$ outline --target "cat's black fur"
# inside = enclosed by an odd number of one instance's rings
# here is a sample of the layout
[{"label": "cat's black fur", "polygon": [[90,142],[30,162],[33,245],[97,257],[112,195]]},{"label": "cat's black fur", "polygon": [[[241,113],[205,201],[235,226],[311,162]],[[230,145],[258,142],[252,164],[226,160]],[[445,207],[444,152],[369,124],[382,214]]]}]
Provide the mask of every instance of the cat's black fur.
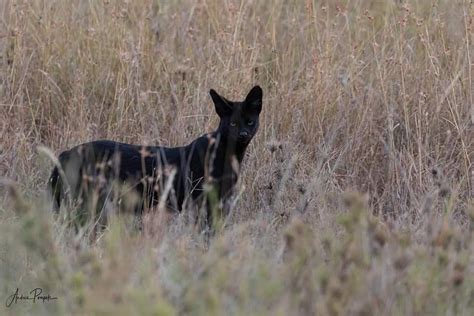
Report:
[{"label": "cat's black fur", "polygon": [[[60,169],[54,168],[49,181],[54,203],[54,208],[58,210],[63,199],[67,196],[72,200],[90,203],[92,194],[96,194],[95,205],[99,211],[109,199],[113,181],[128,185],[139,198],[134,210],[139,216],[144,209],[156,205],[164,191],[168,177],[175,172],[171,187],[166,203],[167,208],[180,211],[190,203],[200,206],[205,200],[210,204],[209,197],[204,194],[205,184],[209,184],[210,192],[221,202],[229,198],[238,179],[239,170],[248,145],[256,133],[259,125],[259,117],[262,107],[262,89],[256,85],[242,102],[231,102],[210,89],[210,93],[220,120],[218,128],[213,132],[197,138],[187,146],[170,148],[166,147],[133,145],[106,140],[102,140],[85,143],[63,152],[59,156]],[[207,205],[207,227],[213,223],[211,208]]]}]

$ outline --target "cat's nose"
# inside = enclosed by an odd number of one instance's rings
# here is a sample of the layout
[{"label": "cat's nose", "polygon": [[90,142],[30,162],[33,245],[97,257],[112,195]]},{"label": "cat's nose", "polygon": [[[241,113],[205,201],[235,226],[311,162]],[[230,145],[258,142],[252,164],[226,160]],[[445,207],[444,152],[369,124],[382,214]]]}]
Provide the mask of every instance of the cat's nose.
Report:
[{"label": "cat's nose", "polygon": [[247,138],[249,135],[250,134],[246,131],[241,131],[239,134],[239,136],[243,138]]}]

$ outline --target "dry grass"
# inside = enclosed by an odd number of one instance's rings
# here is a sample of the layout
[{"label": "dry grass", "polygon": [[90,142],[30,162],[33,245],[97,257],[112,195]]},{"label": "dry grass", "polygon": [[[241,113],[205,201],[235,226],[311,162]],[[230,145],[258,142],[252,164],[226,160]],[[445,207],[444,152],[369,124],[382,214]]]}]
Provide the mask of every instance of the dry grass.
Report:
[{"label": "dry grass", "polygon": [[[60,299],[46,304],[23,302],[8,308],[2,305],[0,314],[98,314],[147,315],[190,314],[219,315],[227,314],[416,315],[427,314],[474,315],[474,202],[473,198],[474,116],[473,51],[474,6],[467,0],[414,1],[376,0],[339,1],[229,0],[129,1],[7,0],[0,1],[0,160],[0,292],[2,301],[18,287],[26,291],[39,286]],[[251,86],[258,83],[265,89],[261,128],[246,157],[237,202],[226,230],[215,238],[209,250],[180,216],[167,228],[151,218],[147,233],[135,234],[118,218],[96,243],[91,244],[53,219],[44,200],[44,187],[52,165],[50,159],[37,153],[36,147],[44,144],[56,153],[78,143],[103,138],[133,143],[180,145],[215,127],[217,120],[207,92],[211,87],[231,98],[241,99]]]}]

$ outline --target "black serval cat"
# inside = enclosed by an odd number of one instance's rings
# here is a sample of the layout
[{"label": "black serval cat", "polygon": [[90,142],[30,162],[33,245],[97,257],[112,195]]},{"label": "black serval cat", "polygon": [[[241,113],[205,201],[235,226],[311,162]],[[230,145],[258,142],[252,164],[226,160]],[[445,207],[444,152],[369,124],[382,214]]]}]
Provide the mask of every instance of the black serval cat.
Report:
[{"label": "black serval cat", "polygon": [[[247,147],[257,131],[259,124],[259,116],[262,109],[262,89],[256,85],[250,91],[244,101],[240,102],[229,101],[211,89],[210,93],[220,120],[219,126],[215,131],[197,138],[187,146],[179,147],[144,146],[127,144],[108,140],[102,140],[85,143],[63,152],[59,156],[59,164],[54,169],[49,181],[49,186],[53,197],[54,209],[58,211],[63,200],[74,201],[85,211],[80,212],[84,218],[90,218],[89,212],[95,212],[96,216],[102,217],[101,224],[106,225],[105,205],[111,200],[123,202],[131,191],[135,197],[133,208],[136,215],[141,216],[142,212],[161,201],[168,210],[181,211],[191,203],[207,213],[202,218],[203,228],[211,229],[218,219],[225,215],[225,203],[231,195],[238,179],[239,171]],[[116,184],[127,190],[115,190]]]}]

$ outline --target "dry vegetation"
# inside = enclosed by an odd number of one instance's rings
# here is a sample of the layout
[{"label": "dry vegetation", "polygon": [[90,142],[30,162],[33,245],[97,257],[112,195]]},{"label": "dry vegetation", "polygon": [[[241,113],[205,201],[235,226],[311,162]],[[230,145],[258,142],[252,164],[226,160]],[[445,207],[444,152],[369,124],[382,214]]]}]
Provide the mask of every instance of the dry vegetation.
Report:
[{"label": "dry vegetation", "polygon": [[[378,0],[335,1],[235,0],[138,0],[134,1],[6,0],[0,1],[0,299],[0,314],[161,315],[185,314],[204,315],[318,314],[323,315],[474,315],[474,231],[473,168],[474,150],[473,5],[467,0],[412,1]],[[246,156],[237,202],[225,230],[206,248],[198,233],[177,216],[170,227],[163,227],[151,216],[146,232],[138,234],[128,229],[126,221],[118,218],[96,243],[67,229],[51,215],[43,190],[53,162],[37,151],[37,146],[46,146],[55,153],[82,142],[103,138],[133,143],[180,145],[216,127],[217,119],[207,91],[212,88],[231,98],[241,99],[254,83],[264,88],[264,106],[260,130]],[[25,292],[38,286],[60,299],[46,304],[22,302],[6,309],[3,301],[18,287]]]}]

